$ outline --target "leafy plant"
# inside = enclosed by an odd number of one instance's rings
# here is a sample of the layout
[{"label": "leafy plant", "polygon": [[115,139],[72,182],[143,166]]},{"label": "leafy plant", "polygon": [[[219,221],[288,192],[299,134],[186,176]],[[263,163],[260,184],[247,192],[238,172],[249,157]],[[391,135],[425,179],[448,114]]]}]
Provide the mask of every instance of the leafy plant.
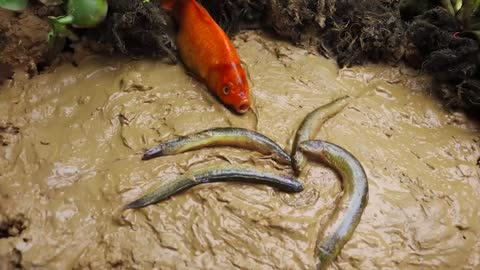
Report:
[{"label": "leafy plant", "polygon": [[52,27],[52,29],[48,34],[48,41],[51,46],[54,47],[63,47],[63,45],[59,46],[59,44],[64,44],[65,42],[65,38],[68,37],[69,39],[76,40],[77,38],[75,34],[67,28],[66,24],[70,23],[70,19],[67,14],[67,16],[55,17],[50,17],[49,16],[48,21]]},{"label": "leafy plant", "polygon": [[468,27],[469,23],[472,19],[475,12],[478,8],[480,4],[480,0],[441,0],[440,5],[446,9],[451,15],[456,17],[464,26]]},{"label": "leafy plant", "polygon": [[71,24],[76,27],[83,28],[87,28],[94,27],[103,21],[107,13],[108,9],[108,5],[106,0],[68,0],[66,7],[66,16],[61,17],[61,24]]},{"label": "leafy plant", "polygon": [[66,15],[57,17],[50,16],[48,19],[50,24],[52,25],[52,30],[49,34],[48,40],[51,45],[62,41],[66,37],[72,39],[76,39],[76,37],[72,31],[67,28],[68,25],[72,25],[79,28],[89,28],[94,27],[103,21],[108,11],[108,5],[106,0],[68,0],[66,7]]},{"label": "leafy plant", "polygon": [[451,15],[456,17],[456,18],[463,26],[463,31],[458,34],[462,35],[474,35],[472,36],[480,40],[480,16],[476,13],[480,5],[480,0],[442,0],[442,6],[448,10]]},{"label": "leafy plant", "polygon": [[27,4],[28,4],[28,0],[0,0],[0,8],[2,8],[14,11],[20,11],[26,8]]},{"label": "leafy plant", "polygon": [[461,24],[463,29],[458,35],[469,35],[480,40],[480,16],[477,12],[480,6],[480,0],[400,0],[400,11],[402,12],[402,16],[406,18],[411,18],[417,15],[419,15],[436,6],[441,6],[452,16],[456,18]]},{"label": "leafy plant", "polygon": [[[66,15],[57,17],[49,16],[48,20],[52,28],[48,35],[48,42],[54,47],[60,47],[59,45],[64,44],[64,38],[76,39],[75,34],[67,27],[70,25],[80,28],[89,28],[94,27],[103,21],[106,16],[108,9],[108,5],[107,0],[64,0],[64,4],[66,12]],[[26,8],[29,0],[0,0],[0,8],[3,8],[14,11],[20,11]],[[42,1],[42,3],[49,5],[49,1]],[[56,5],[61,1],[54,1]]]}]

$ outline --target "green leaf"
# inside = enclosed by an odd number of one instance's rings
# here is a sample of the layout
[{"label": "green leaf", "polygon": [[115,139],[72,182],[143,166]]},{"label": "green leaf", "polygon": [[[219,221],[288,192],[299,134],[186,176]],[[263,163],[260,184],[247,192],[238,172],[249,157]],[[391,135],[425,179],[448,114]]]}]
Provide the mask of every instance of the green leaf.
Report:
[{"label": "green leaf", "polygon": [[451,2],[455,12],[458,12],[461,8],[463,4],[463,1],[461,0],[451,0]]},{"label": "green leaf", "polygon": [[455,10],[450,0],[441,0],[440,2],[441,6],[447,10],[452,16],[455,16]]},{"label": "green leaf", "polygon": [[73,17],[69,15],[65,16],[61,16],[57,17],[48,16],[48,21],[52,27],[52,29],[48,34],[48,40],[49,44],[53,47],[57,44],[64,42],[65,38],[68,37],[69,39],[76,40],[77,38],[75,34],[68,29],[66,25],[72,22]]},{"label": "green leaf", "polygon": [[14,11],[20,11],[26,8],[28,1],[29,0],[0,0],[0,8],[2,8]]},{"label": "green leaf", "polygon": [[67,4],[67,13],[73,17],[72,23],[75,27],[84,28],[89,28],[94,27],[101,23],[107,15],[108,9],[108,4],[107,0],[69,0]]},{"label": "green leaf", "polygon": [[467,28],[468,28],[473,15],[478,8],[480,4],[480,0],[463,0],[463,4],[461,8],[458,12],[456,16],[459,21]]}]

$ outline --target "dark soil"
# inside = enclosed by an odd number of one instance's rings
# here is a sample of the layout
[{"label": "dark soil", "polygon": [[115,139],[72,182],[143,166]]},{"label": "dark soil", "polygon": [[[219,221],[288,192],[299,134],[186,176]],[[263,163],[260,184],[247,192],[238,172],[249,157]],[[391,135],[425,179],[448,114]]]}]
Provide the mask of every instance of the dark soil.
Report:
[{"label": "dark soil", "polygon": [[407,34],[408,39],[415,47],[417,51],[416,54],[417,61],[421,63],[420,68],[429,73],[434,77],[435,83],[433,88],[435,92],[445,103],[449,107],[463,109],[476,119],[480,119],[480,75],[479,73],[480,61],[479,45],[477,41],[471,38],[454,36],[454,32],[461,31],[461,25],[442,8],[434,8],[418,16],[408,25]]},{"label": "dark soil", "polygon": [[236,33],[244,29],[256,29],[260,28],[264,21],[267,13],[270,0],[256,0],[234,1],[220,1],[198,0],[209,12],[212,16],[227,33],[232,34]]},{"label": "dark soil", "polygon": [[50,27],[46,20],[46,16],[59,14],[60,10],[56,8],[48,8],[40,4],[33,4],[30,8],[21,13],[17,13],[0,9],[0,83],[13,75],[13,69],[17,68],[32,74],[36,74],[42,67],[47,65],[51,62],[52,58],[49,54],[49,48],[46,37],[49,31]]},{"label": "dark soil", "polygon": [[340,66],[346,66],[363,64],[368,61],[379,62],[396,62],[402,58],[404,53],[406,43],[405,36],[405,32],[396,1],[388,0],[371,0],[349,1],[341,0],[343,1],[336,1],[336,11],[333,16],[328,18],[325,30],[320,37],[324,49],[331,55],[336,58]]},{"label": "dark soil", "polygon": [[106,20],[98,27],[92,30],[86,31],[91,40],[96,41],[90,45],[94,50],[111,54],[117,52],[135,57],[146,56],[161,58],[167,56],[174,60],[176,58],[174,53],[176,49],[174,39],[174,24],[168,14],[159,7],[161,1],[155,0],[145,3],[141,0],[136,0],[126,1],[109,1],[109,10]]}]

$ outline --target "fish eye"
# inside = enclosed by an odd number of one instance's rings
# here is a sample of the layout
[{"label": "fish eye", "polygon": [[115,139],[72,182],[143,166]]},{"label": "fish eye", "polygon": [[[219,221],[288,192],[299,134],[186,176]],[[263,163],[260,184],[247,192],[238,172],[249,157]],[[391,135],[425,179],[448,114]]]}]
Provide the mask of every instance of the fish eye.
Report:
[{"label": "fish eye", "polygon": [[227,84],[225,87],[224,85],[223,92],[225,95],[228,95],[230,91],[230,88]]}]

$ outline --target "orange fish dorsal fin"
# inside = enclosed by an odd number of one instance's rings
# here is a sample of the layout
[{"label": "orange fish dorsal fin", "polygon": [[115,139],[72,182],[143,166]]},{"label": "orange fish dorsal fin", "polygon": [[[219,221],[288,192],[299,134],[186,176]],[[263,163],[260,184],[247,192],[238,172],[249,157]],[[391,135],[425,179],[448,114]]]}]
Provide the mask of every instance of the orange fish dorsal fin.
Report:
[{"label": "orange fish dorsal fin", "polygon": [[177,1],[178,0],[163,0],[161,6],[164,9],[169,10],[173,10],[174,7]]}]

